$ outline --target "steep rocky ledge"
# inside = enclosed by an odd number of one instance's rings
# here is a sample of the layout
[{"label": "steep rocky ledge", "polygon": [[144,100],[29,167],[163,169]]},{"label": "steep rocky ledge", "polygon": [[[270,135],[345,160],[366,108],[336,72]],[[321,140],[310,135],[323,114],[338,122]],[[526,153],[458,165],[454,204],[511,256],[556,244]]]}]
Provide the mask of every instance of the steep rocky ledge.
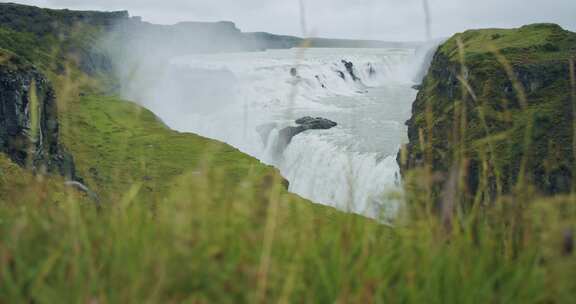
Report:
[{"label": "steep rocky ledge", "polygon": [[469,31],[456,35],[443,44],[438,50],[413,106],[412,116],[407,124],[409,128],[409,142],[398,158],[404,177],[409,176],[408,172],[418,172],[418,177],[429,176],[429,188],[436,199],[455,191],[459,185],[465,200],[486,202],[501,194],[509,193],[517,184],[530,185],[542,194],[567,193],[574,185],[574,114],[573,87],[570,82],[570,60],[576,56],[576,34],[552,24],[535,24],[512,30],[490,29]]},{"label": "steep rocky ledge", "polygon": [[49,81],[39,72],[31,66],[18,66],[5,62],[0,64],[0,150],[16,163],[23,167],[32,169],[38,173],[46,173],[62,175],[72,180],[76,179],[73,160],[70,154],[65,151],[59,142],[59,126],[57,113],[55,93]]}]

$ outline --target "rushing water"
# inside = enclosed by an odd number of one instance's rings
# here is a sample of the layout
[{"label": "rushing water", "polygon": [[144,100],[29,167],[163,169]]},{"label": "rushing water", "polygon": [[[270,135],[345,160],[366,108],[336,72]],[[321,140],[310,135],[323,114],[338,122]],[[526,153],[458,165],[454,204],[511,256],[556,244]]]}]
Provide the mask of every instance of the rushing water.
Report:
[{"label": "rushing water", "polygon": [[[412,49],[292,49],[250,53],[197,55],[175,58],[164,74],[158,76],[159,80],[146,104],[171,127],[179,131],[192,132],[228,143],[266,163],[276,166],[290,183],[290,191],[319,203],[370,216],[382,216],[387,219],[394,217],[399,207],[399,200],[390,198],[389,193],[400,191],[399,170],[396,160],[397,151],[406,139],[405,121],[409,118],[412,103],[417,93],[412,87],[419,80],[415,79],[424,63],[424,57]],[[296,136],[286,148],[278,149],[278,131],[304,116],[324,117],[337,122],[338,126],[329,130],[310,130]],[[355,79],[346,67],[346,62],[352,62]]]}]

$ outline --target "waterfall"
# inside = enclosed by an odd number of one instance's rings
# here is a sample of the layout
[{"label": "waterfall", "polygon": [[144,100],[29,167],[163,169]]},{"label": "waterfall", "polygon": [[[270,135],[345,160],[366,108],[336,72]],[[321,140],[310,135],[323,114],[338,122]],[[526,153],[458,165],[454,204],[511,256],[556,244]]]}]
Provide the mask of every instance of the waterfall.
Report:
[{"label": "waterfall", "polygon": [[[413,85],[418,84],[422,66],[431,59],[430,52],[423,53],[412,49],[293,49],[250,53],[197,55],[174,58],[169,66],[159,75],[155,85],[148,88],[143,104],[156,113],[168,126],[179,131],[192,132],[228,143],[268,164],[275,165],[290,183],[290,191],[316,202],[333,206],[340,209],[386,220],[393,220],[401,206],[400,200],[389,195],[401,191],[396,155],[402,143],[406,141],[406,128],[403,123],[409,118],[411,106],[416,94]],[[278,148],[280,130],[294,124],[294,120],[304,116],[324,117],[337,122],[339,126],[328,130],[310,130],[298,135],[285,147]]]}]

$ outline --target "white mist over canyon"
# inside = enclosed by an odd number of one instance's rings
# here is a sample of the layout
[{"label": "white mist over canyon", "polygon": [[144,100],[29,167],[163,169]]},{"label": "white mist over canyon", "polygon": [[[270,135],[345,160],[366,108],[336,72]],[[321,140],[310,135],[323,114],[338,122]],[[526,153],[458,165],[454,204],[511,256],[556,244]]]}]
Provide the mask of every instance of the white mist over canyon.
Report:
[{"label": "white mist over canyon", "polygon": [[[410,117],[411,105],[418,92],[412,87],[419,83],[435,43],[417,48],[346,48],[299,48],[253,52],[198,54],[174,56],[165,64],[136,70],[125,79],[124,96],[139,102],[154,112],[170,127],[178,131],[195,133],[225,142],[266,163],[275,166],[290,183],[289,190],[315,202],[332,206],[347,211],[388,220],[395,217],[401,205],[400,173],[396,159],[400,146],[406,141],[406,129],[404,122]],[[290,138],[287,145],[281,135],[283,129],[295,125],[294,121],[305,116],[326,118],[338,123],[337,127],[327,130],[309,130]]]}]

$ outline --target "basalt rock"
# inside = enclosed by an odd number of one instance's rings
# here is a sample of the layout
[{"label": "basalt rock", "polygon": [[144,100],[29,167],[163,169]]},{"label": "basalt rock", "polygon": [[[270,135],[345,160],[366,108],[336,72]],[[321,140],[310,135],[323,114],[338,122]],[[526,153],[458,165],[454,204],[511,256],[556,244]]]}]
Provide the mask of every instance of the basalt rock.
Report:
[{"label": "basalt rock", "polygon": [[353,81],[359,81],[360,79],[360,78],[356,76],[354,69],[354,64],[351,62],[345,60],[341,60],[344,65],[348,73],[351,77]]},{"label": "basalt rock", "polygon": [[299,134],[309,130],[327,130],[336,127],[337,123],[327,119],[323,118],[304,117],[295,121],[297,126],[293,126],[287,127],[281,130],[279,134],[279,148],[280,146],[282,151],[292,141],[293,137]]},{"label": "basalt rock", "polygon": [[295,123],[308,129],[329,129],[334,127],[337,126],[337,123],[327,119],[323,118],[315,118],[307,116],[296,120]]},{"label": "basalt rock", "polygon": [[0,65],[0,152],[4,153],[10,157],[12,161],[23,167],[31,169],[38,173],[44,173],[60,175],[64,176],[71,180],[77,179],[72,156],[66,152],[59,142],[59,127],[55,93],[49,81],[33,67],[17,67],[5,65]]},{"label": "basalt rock", "polygon": [[374,76],[377,73],[376,70],[371,63],[368,63],[368,72],[370,76]]}]

